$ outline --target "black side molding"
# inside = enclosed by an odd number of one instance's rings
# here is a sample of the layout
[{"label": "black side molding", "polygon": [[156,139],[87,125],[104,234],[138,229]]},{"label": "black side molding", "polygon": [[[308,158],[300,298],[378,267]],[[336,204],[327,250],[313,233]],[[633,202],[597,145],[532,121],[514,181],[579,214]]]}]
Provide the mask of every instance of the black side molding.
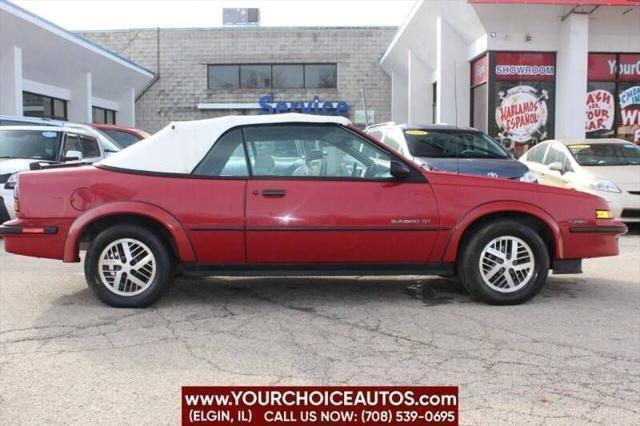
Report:
[{"label": "black side molding", "polygon": [[596,233],[619,234],[626,234],[628,231],[628,227],[625,225],[611,225],[607,226],[573,226],[569,229],[571,233]]},{"label": "black side molding", "polygon": [[553,274],[577,274],[582,273],[582,259],[567,259],[563,260],[553,260]]},{"label": "black side molding", "polygon": [[431,275],[450,276],[454,275],[454,265],[449,263],[435,263],[433,264],[192,264],[184,265],[184,274],[192,276],[212,276],[217,275],[246,276],[331,276],[370,275],[374,276],[407,275]]}]

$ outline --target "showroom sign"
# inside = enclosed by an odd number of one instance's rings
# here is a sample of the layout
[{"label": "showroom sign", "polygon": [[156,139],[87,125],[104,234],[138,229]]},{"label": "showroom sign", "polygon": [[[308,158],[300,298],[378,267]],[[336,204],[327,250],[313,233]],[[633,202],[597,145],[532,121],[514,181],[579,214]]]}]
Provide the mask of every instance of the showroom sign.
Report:
[{"label": "showroom sign", "polygon": [[495,119],[501,134],[502,138],[507,138],[515,142],[524,143],[528,142],[534,138],[541,139],[545,136],[545,129],[548,117],[548,111],[546,101],[548,97],[546,90],[539,91],[535,87],[524,85],[520,85],[512,88],[505,92],[499,92],[500,104],[496,110],[496,114]]},{"label": "showroom sign", "polygon": [[294,112],[310,114],[347,116],[349,111],[349,104],[344,101],[321,101],[319,96],[315,96],[311,101],[282,101],[274,102],[273,94],[268,94],[260,97],[258,102],[262,113],[270,114]]},{"label": "showroom sign", "polygon": [[495,74],[497,80],[511,80],[515,79],[528,80],[553,80],[555,77],[555,54],[550,53],[497,52],[495,55]]},{"label": "showroom sign", "polygon": [[586,132],[592,132],[600,130],[610,130],[613,125],[615,106],[614,98],[612,94],[605,90],[595,90],[587,93],[586,114]]}]

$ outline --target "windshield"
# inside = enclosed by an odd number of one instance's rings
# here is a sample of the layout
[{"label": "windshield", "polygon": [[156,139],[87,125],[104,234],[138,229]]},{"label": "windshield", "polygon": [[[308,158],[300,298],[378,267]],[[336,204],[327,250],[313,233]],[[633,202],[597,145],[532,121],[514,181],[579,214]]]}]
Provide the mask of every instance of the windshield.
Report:
[{"label": "windshield", "polygon": [[442,158],[468,158],[491,159],[508,159],[510,157],[506,150],[497,142],[481,132],[454,130],[417,130],[413,129],[404,131],[410,153],[415,157]]},{"label": "windshield", "polygon": [[125,147],[119,145],[114,139],[102,131],[97,129],[90,129],[103,137],[99,141],[104,151],[110,152],[114,153]]},{"label": "windshield", "polygon": [[48,161],[55,161],[57,158],[60,132],[54,131],[20,130],[0,130],[0,158],[10,158],[33,159]]},{"label": "windshield", "polygon": [[568,148],[577,162],[583,166],[606,166],[635,165],[640,164],[640,147],[630,143],[595,143],[593,144],[579,144],[569,145]]}]

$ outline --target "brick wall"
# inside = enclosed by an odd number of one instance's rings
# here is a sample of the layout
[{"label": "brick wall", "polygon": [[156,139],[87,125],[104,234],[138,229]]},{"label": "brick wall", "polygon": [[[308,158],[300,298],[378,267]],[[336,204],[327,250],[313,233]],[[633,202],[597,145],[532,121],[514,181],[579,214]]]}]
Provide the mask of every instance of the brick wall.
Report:
[{"label": "brick wall", "polygon": [[[312,28],[286,27],[266,28],[168,29],[121,30],[80,33],[85,37],[159,74],[159,80],[136,102],[136,125],[153,133],[173,120],[191,120],[230,114],[255,113],[255,111],[211,110],[197,110],[197,103],[257,102],[259,95],[272,92],[275,100],[311,101],[316,94],[322,100],[347,101],[350,105],[349,118],[353,120],[354,111],[362,109],[361,88],[366,87],[368,109],[375,111],[375,122],[388,121],[391,116],[391,81],[378,64],[378,59],[390,42],[396,29],[392,27],[316,27]],[[208,90],[207,85],[207,64],[240,63],[288,63],[337,62],[337,89],[260,89]]]}]

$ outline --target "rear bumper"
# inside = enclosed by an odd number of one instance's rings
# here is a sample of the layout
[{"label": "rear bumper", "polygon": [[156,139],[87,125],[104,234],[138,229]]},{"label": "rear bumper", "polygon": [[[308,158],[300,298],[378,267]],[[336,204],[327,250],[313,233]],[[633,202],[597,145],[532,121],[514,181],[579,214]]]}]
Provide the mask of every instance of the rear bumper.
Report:
[{"label": "rear bumper", "polygon": [[4,246],[6,251],[10,253],[28,256],[55,259],[63,259],[64,247],[65,240],[69,225],[68,221],[62,220],[56,224],[52,224],[50,220],[43,219],[37,220],[16,219],[0,225],[0,235],[5,241]]}]

